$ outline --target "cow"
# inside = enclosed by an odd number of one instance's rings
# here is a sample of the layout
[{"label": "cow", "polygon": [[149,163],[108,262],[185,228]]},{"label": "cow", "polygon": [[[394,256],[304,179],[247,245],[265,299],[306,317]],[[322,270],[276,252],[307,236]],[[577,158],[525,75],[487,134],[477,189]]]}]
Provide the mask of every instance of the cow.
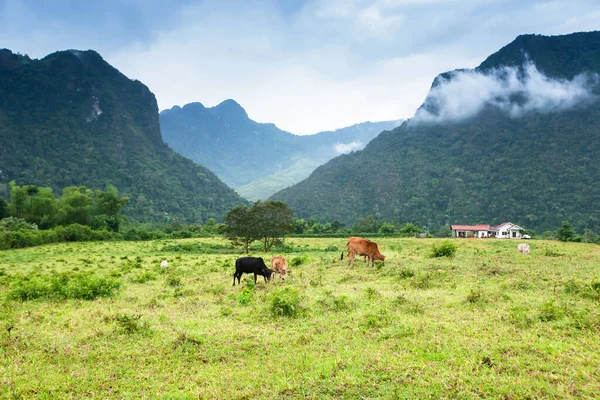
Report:
[{"label": "cow", "polygon": [[[348,264],[349,266],[353,263],[355,255],[363,256],[367,256],[367,267],[370,260],[373,267],[375,260],[379,260],[384,261],[385,257],[379,252],[378,247],[376,243],[366,239],[352,237],[348,239],[346,246],[348,250]],[[343,258],[343,250],[342,252],[340,260],[344,259]]]},{"label": "cow", "polygon": [[518,246],[518,252],[524,254],[528,255],[530,251],[530,247],[529,244],[524,243],[520,243]]},{"label": "cow", "polygon": [[288,269],[288,264],[285,258],[281,256],[276,256],[271,259],[271,267],[274,272],[279,274],[282,280],[286,280],[287,274],[292,272],[291,269]]},{"label": "cow", "polygon": [[273,271],[266,266],[263,259],[259,257],[243,257],[236,260],[235,265],[236,270],[233,276],[233,286],[235,286],[235,281],[237,276],[238,284],[240,284],[240,280],[243,273],[254,273],[254,282],[256,283],[258,274],[264,277],[265,283],[272,278]]}]

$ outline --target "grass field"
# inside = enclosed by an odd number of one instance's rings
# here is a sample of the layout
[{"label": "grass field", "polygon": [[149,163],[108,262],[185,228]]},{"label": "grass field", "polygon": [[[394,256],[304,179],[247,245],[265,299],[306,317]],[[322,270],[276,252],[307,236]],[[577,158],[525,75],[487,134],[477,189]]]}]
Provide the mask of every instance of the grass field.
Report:
[{"label": "grass field", "polygon": [[[246,274],[240,286],[231,287],[234,260],[242,254],[219,239],[191,239],[175,241],[82,243],[50,245],[0,253],[0,398],[157,398],[176,399],[199,398],[515,398],[596,398],[600,392],[600,245],[531,241],[531,255],[518,254],[515,241],[487,240],[453,241],[459,246],[455,258],[429,258],[434,239],[377,239],[387,263],[371,268],[358,259],[351,268],[339,258],[346,239],[286,239],[285,251],[257,255],[269,260],[272,255],[285,255],[293,271],[289,280],[265,283],[260,276],[256,286]],[[170,262],[165,270],[158,266],[163,258]]]}]

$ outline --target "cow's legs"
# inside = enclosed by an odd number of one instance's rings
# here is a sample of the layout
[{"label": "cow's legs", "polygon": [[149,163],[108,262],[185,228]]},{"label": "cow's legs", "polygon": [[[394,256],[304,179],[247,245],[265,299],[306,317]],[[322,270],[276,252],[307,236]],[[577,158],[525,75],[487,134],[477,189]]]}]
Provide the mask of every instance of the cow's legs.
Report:
[{"label": "cow's legs", "polygon": [[258,274],[254,273],[254,281],[255,285],[257,281],[257,275]]},{"label": "cow's legs", "polygon": [[355,253],[349,251],[348,254],[348,266],[351,266],[353,263],[355,257]]}]

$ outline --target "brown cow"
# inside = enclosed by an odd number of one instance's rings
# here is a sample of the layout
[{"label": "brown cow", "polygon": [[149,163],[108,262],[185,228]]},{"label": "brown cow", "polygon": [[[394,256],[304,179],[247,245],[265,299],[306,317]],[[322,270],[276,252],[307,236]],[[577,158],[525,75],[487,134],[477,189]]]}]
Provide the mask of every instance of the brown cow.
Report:
[{"label": "brown cow", "polygon": [[[348,249],[348,265],[350,266],[353,262],[356,255],[363,256],[367,256],[367,266],[370,260],[373,267],[375,260],[379,260],[384,261],[385,257],[379,252],[378,247],[376,243],[366,239],[354,237],[349,238],[346,246]],[[340,258],[343,259],[343,250]]]},{"label": "brown cow", "polygon": [[277,256],[272,258],[271,262],[271,266],[274,271],[275,272],[279,274],[282,280],[286,279],[288,273],[291,273],[291,269],[288,269],[288,264],[284,257],[280,256]]}]

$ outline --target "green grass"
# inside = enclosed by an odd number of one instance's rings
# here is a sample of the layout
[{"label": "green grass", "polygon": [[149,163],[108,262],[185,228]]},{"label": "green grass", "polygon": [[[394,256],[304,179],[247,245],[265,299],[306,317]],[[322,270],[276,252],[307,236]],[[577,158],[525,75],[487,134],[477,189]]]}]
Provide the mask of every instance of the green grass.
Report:
[{"label": "green grass", "polygon": [[[150,242],[71,243],[0,252],[0,398],[274,398],[570,398],[592,398],[597,395],[600,378],[600,246],[588,244],[532,241],[530,256],[518,254],[515,240],[457,240],[458,249],[454,257],[430,258],[432,244],[444,243],[434,239],[377,239],[386,264],[368,268],[359,258],[350,269],[337,252],[323,251],[333,245],[342,250],[346,239],[294,239],[285,240],[291,253],[253,253],[268,260],[276,254],[297,260],[289,279],[245,284],[252,276],[244,275],[242,285],[231,287],[234,261],[241,253],[231,254],[226,242],[218,239],[161,240]],[[65,277],[70,294],[78,278],[119,284],[115,291],[96,297],[44,296],[29,300],[9,295],[28,277],[49,284],[57,277]],[[169,268],[160,269],[162,259],[169,261]]]}]

